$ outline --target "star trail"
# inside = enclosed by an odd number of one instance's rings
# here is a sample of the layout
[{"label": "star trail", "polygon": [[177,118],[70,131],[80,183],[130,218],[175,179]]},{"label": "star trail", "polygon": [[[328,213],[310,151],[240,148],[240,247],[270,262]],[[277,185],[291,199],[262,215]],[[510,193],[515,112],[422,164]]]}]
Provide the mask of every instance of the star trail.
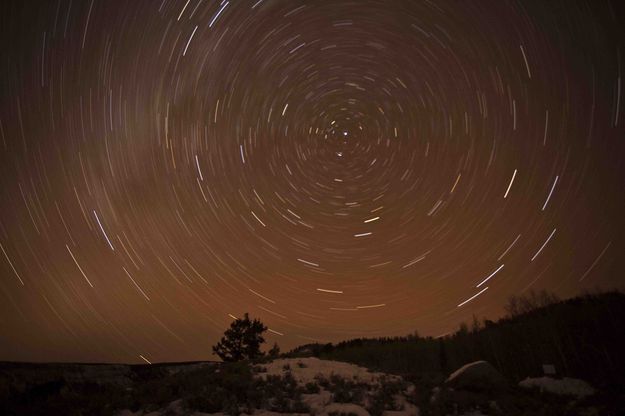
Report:
[{"label": "star trail", "polygon": [[153,362],[215,359],[210,349],[233,319],[248,312],[270,327],[267,340],[285,350],[301,344],[414,333],[438,337],[473,317],[498,318],[508,297],[543,288],[565,298],[593,288],[624,288],[625,174],[624,57],[623,6],[616,1],[363,1],[55,0],[36,2],[2,2],[0,75],[0,360],[111,362]]}]

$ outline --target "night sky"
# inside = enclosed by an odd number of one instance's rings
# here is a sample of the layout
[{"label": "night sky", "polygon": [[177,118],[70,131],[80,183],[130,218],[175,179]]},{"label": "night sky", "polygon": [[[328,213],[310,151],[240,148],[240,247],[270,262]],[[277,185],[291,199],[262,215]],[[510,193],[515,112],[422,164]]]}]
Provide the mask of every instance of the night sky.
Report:
[{"label": "night sky", "polygon": [[442,336],[475,316],[498,319],[508,296],[546,289],[565,299],[588,289],[625,288],[625,41],[623,5],[616,1],[369,1],[54,0],[37,2],[5,1],[0,8],[0,360],[111,362],[217,360],[210,349],[233,319],[248,312],[268,325],[267,341],[286,350],[303,343],[410,334]]}]

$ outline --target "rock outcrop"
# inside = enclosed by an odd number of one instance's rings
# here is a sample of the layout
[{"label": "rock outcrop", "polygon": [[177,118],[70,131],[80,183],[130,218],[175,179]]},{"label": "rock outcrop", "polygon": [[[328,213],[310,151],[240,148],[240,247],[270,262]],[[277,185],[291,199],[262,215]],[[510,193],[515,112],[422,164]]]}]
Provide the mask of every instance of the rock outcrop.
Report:
[{"label": "rock outcrop", "polygon": [[477,391],[488,391],[497,390],[507,387],[507,380],[489,363],[485,361],[477,361],[465,365],[457,370],[449,376],[445,383],[450,387],[458,389]]}]

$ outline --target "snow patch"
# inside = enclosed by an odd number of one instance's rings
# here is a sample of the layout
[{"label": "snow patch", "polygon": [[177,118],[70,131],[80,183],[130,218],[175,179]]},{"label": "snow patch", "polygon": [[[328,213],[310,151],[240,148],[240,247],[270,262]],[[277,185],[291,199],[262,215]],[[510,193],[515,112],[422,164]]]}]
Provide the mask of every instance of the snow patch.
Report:
[{"label": "snow patch", "polygon": [[267,370],[259,375],[264,378],[268,375],[276,375],[283,376],[286,372],[290,372],[298,384],[305,384],[311,382],[316,382],[317,377],[329,378],[334,375],[353,381],[377,385],[381,380],[394,381],[401,381],[401,377],[382,373],[371,372],[366,368],[349,363],[319,359],[314,357],[309,357],[305,358],[299,358],[279,359],[259,366]]}]

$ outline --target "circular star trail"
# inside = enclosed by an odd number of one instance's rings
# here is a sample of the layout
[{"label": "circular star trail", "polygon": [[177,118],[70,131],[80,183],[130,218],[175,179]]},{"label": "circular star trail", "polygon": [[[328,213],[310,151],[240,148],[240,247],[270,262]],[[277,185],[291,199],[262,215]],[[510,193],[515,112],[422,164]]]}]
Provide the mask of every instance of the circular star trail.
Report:
[{"label": "circular star trail", "polygon": [[268,325],[267,340],[287,349],[303,343],[418,333],[435,336],[447,333],[472,316],[498,318],[508,296],[542,288],[565,298],[586,289],[623,287],[625,139],[622,9],[616,2],[280,1],[179,0],[137,1],[61,0],[37,3],[3,2],[1,16],[0,175],[0,360],[140,362],[213,359],[210,348],[233,319],[248,312]]}]

